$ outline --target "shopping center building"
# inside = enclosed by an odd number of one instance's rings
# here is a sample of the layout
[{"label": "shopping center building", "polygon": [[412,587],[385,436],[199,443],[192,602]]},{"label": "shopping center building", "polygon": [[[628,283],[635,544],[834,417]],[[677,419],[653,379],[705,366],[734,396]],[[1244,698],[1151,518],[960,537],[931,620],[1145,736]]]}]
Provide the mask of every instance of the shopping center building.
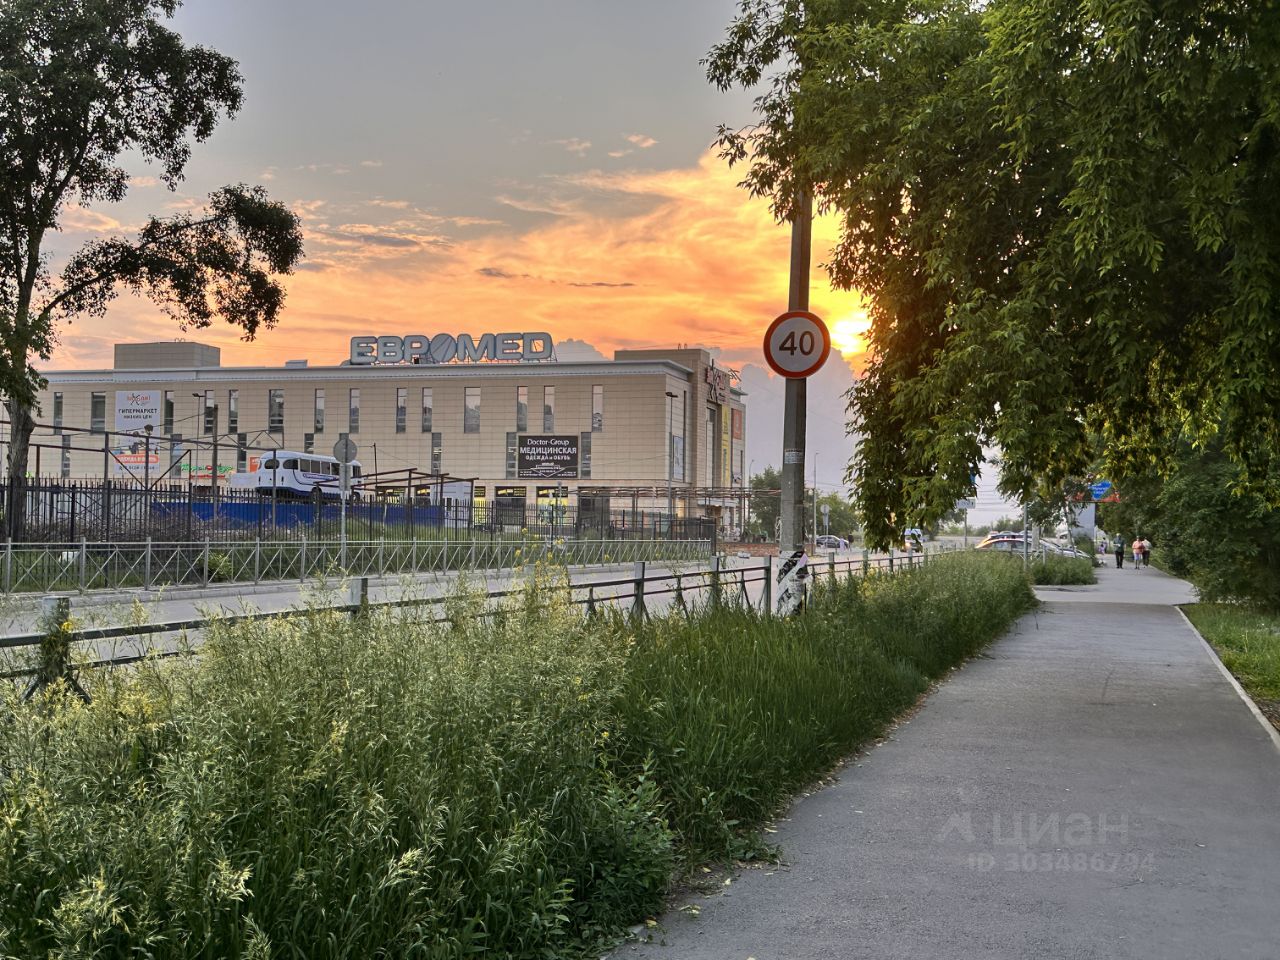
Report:
[{"label": "shopping center building", "polygon": [[735,375],[698,348],[618,350],[612,361],[559,361],[548,333],[359,336],[351,339],[349,355],[321,365],[298,359],[279,367],[223,367],[217,347],[184,341],[116,345],[113,369],[46,372],[30,468],[45,478],[212,483],[216,475],[220,489],[272,449],[331,456],[341,433],[356,443],[364,475],[412,469],[421,473],[474,480],[475,500],[510,506],[544,503],[665,512],[670,501],[677,516],[715,516],[726,532],[742,526],[746,438],[745,394],[734,386]]}]

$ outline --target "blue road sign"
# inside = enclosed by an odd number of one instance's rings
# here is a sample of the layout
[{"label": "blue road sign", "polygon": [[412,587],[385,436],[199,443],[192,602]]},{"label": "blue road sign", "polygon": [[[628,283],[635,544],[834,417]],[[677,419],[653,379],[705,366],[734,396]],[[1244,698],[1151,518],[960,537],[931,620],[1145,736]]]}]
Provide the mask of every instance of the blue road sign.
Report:
[{"label": "blue road sign", "polygon": [[1103,498],[1112,487],[1112,482],[1105,480],[1101,480],[1094,483],[1090,487],[1092,497],[1095,501]]}]

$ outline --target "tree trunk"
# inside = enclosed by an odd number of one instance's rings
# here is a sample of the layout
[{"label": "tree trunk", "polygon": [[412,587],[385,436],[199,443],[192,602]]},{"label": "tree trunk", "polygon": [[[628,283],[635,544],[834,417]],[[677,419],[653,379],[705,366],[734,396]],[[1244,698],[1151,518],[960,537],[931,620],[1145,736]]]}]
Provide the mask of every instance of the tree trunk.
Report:
[{"label": "tree trunk", "polygon": [[7,462],[8,489],[5,502],[4,531],[5,537],[19,541],[24,533],[26,501],[25,495],[29,446],[35,423],[31,410],[18,399],[9,397],[5,404],[10,424],[10,435]]}]

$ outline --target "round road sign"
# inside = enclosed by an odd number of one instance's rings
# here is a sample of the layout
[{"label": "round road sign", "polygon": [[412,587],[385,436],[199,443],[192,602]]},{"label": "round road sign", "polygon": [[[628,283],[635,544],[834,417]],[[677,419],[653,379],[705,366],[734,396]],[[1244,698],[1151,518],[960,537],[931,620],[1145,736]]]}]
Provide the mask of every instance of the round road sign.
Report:
[{"label": "round road sign", "polygon": [[764,339],[764,351],[766,360],[772,369],[781,376],[789,378],[804,378],[810,376],[822,367],[829,355],[831,347],[830,335],[823,321],[816,315],[808,311],[789,311],[776,318],[766,332]]},{"label": "round road sign", "polygon": [[357,452],[357,445],[349,437],[343,436],[335,444],[333,450],[334,457],[341,463],[350,463],[355,459]]}]

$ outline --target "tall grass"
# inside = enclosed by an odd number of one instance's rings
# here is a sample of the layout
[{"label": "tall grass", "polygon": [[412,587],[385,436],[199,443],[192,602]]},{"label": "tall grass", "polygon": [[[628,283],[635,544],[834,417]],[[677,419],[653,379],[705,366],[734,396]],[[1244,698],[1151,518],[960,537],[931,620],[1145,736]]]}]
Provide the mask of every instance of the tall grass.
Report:
[{"label": "tall grass", "polygon": [[997,635],[1032,601],[1018,568],[984,557],[955,557],[910,574],[822,586],[804,615],[789,623],[729,609],[663,618],[636,628],[620,617],[585,620],[536,582],[515,605],[479,619],[480,598],[459,596],[442,627],[400,611],[347,618],[318,610],[296,619],[214,627],[199,660],[96,675],[89,705],[51,693],[32,706],[5,692],[7,724],[0,746],[0,953],[7,957],[303,958],[570,956],[596,943],[601,934],[656,910],[680,859],[740,852],[763,817],[915,699],[932,678]]},{"label": "tall grass", "polygon": [[1034,561],[1031,566],[1033,580],[1038,585],[1088,585],[1097,583],[1093,560],[1087,558],[1048,554]]}]

